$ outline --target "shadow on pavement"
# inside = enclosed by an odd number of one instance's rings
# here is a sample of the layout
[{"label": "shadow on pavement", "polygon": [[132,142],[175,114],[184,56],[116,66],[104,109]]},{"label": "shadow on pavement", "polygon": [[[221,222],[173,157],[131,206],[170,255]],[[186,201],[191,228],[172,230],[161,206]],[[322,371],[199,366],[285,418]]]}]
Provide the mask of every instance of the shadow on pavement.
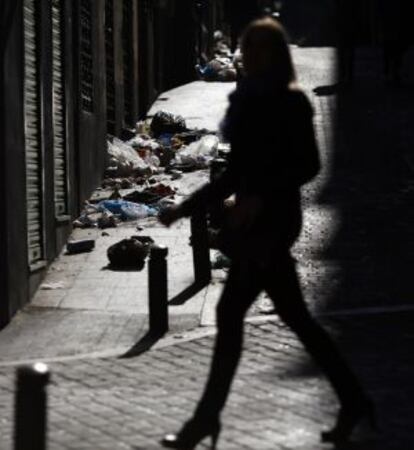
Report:
[{"label": "shadow on pavement", "polygon": [[401,305],[413,305],[414,287],[412,280],[412,269],[414,260],[414,171],[411,162],[414,156],[414,131],[411,121],[414,116],[414,86],[397,89],[390,89],[378,83],[367,82],[337,93],[336,140],[331,162],[330,177],[318,200],[320,204],[331,207],[339,213],[340,221],[334,238],[320,256],[340,267],[340,283],[329,295],[326,304],[335,308],[390,307]]},{"label": "shadow on pavement", "polygon": [[[155,333],[150,330],[136,343],[124,354],[119,357],[122,359],[129,358],[133,358],[143,354],[150,350],[157,342],[165,336],[165,333]],[[168,306],[177,306],[182,305],[192,298],[200,291],[208,285],[208,283],[193,282],[194,283],[175,296],[174,298],[169,301]]]},{"label": "shadow on pavement", "polygon": [[[327,311],[349,310],[352,314],[340,320],[330,320],[326,323],[337,333],[341,347],[372,396],[377,407],[383,439],[380,443],[346,445],[340,449],[392,449],[413,448],[414,394],[410,381],[414,376],[414,334],[412,330],[414,289],[413,277],[414,257],[414,128],[412,122],[414,115],[414,84],[391,88],[383,83],[367,61],[362,61],[353,86],[341,90],[334,86],[321,86],[314,91],[318,96],[337,95],[334,147],[331,151],[329,177],[318,199],[318,203],[335,211],[340,219],[335,225],[335,233],[329,244],[318,254],[324,265],[336,268],[335,280],[326,280],[320,288],[319,296],[323,298],[323,308]],[[407,312],[398,312],[397,308],[406,308]]]},{"label": "shadow on pavement", "polygon": [[124,354],[118,358],[123,359],[133,358],[141,355],[145,353],[151,349],[159,340],[163,338],[165,334],[156,334],[150,331],[149,331],[135,344]]},{"label": "shadow on pavement", "polygon": [[203,283],[195,282],[174,297],[169,301],[169,306],[179,306],[184,304],[193,297],[199,292],[206,287],[209,283]]}]

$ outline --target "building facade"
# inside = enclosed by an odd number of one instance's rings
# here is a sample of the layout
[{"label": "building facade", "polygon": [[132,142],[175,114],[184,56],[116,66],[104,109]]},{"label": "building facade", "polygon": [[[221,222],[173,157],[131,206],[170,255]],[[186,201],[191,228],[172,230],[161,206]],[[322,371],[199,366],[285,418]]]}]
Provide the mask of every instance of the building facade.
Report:
[{"label": "building facade", "polygon": [[194,79],[194,66],[202,56],[208,53],[212,32],[218,25],[221,15],[220,1],[213,0],[1,0],[0,106],[2,119],[0,126],[0,198],[2,209],[0,224],[0,327],[6,325],[14,314],[29,301],[38,287],[48,266],[60,252],[71,230],[71,222],[78,214],[83,203],[101,182],[106,162],[106,134],[121,136],[124,130],[132,128],[138,119],[144,117],[148,108],[160,92]]}]

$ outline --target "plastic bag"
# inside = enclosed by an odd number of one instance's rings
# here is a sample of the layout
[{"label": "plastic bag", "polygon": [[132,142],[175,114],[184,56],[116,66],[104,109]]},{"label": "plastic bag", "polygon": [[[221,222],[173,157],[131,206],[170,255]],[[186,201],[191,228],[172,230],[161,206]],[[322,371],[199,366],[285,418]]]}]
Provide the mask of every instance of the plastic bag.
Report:
[{"label": "plastic bag", "polygon": [[148,136],[139,136],[139,134],[125,143],[135,149],[148,149],[152,151],[156,151],[160,149],[160,145],[158,142],[153,139],[148,138]]},{"label": "plastic bag", "polygon": [[192,164],[198,168],[204,168],[208,166],[212,159],[216,157],[218,153],[218,149],[219,139],[214,135],[208,135],[201,138],[201,139],[178,151],[175,159],[178,164],[184,164],[182,165]]},{"label": "plastic bag", "polygon": [[137,153],[131,146],[116,138],[114,138],[112,143],[108,141],[108,153],[110,161],[110,166],[117,166],[117,172],[119,176],[128,176],[134,173],[144,174],[150,172],[150,169],[148,165]]},{"label": "plastic bag", "polygon": [[123,200],[104,200],[98,204],[98,208],[102,211],[108,211],[115,215],[119,215],[121,219],[125,221],[141,219],[146,217],[153,216],[157,214],[157,210],[148,206],[144,204],[140,204]]}]

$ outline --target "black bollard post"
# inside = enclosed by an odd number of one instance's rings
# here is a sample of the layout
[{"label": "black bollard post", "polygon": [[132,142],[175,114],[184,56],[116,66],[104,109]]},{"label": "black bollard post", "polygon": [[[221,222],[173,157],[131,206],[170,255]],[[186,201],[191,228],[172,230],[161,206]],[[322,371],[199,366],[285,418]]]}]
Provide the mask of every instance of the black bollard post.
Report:
[{"label": "black bollard post", "polygon": [[[217,204],[219,205],[212,206],[209,211],[209,222],[211,227],[216,229],[220,228],[223,220],[224,212],[224,204]],[[219,177],[224,171],[227,165],[227,161],[222,158],[217,158],[212,161],[210,167],[210,180],[213,181]]]},{"label": "black bollard post", "polygon": [[165,334],[169,330],[168,319],[168,286],[167,263],[168,248],[163,246],[152,245],[150,252],[149,267],[148,271],[149,277],[149,320],[150,334],[158,336]]},{"label": "black bollard post", "polygon": [[195,279],[195,283],[198,285],[207,285],[211,280],[211,268],[209,242],[207,220],[207,216],[205,211],[197,211],[191,218],[191,239],[193,251],[193,259]]},{"label": "black bollard post", "polygon": [[50,374],[47,366],[42,363],[37,363],[31,366],[23,366],[17,369],[15,408],[15,422],[14,437],[15,441],[14,450],[45,450],[47,445],[47,396],[46,387],[50,379]]}]

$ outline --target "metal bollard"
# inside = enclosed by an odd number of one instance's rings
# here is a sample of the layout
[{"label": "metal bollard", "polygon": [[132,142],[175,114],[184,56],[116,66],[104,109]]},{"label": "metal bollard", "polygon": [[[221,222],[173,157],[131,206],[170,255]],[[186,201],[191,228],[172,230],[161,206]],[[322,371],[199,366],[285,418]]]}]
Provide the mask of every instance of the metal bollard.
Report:
[{"label": "metal bollard", "polygon": [[207,216],[204,210],[196,213],[191,217],[191,236],[193,252],[193,259],[195,279],[195,284],[202,285],[208,284],[211,280],[211,268],[209,244],[208,233]]},{"label": "metal bollard", "polygon": [[46,387],[50,379],[50,375],[48,367],[42,363],[37,363],[31,366],[23,366],[17,369],[15,408],[14,450],[45,450],[47,443],[47,396]]},{"label": "metal bollard", "polygon": [[167,262],[168,248],[164,246],[153,245],[150,251],[149,268],[148,272],[149,276],[149,320],[150,334],[159,336],[164,334],[169,330],[168,317],[168,287]]},{"label": "metal bollard", "polygon": [[[224,212],[224,204],[220,204],[210,208],[209,215],[209,223],[212,228],[220,228],[223,220]],[[210,180],[213,181],[221,175],[225,169],[227,165],[227,161],[221,157],[216,159],[212,160],[210,167]]]}]

